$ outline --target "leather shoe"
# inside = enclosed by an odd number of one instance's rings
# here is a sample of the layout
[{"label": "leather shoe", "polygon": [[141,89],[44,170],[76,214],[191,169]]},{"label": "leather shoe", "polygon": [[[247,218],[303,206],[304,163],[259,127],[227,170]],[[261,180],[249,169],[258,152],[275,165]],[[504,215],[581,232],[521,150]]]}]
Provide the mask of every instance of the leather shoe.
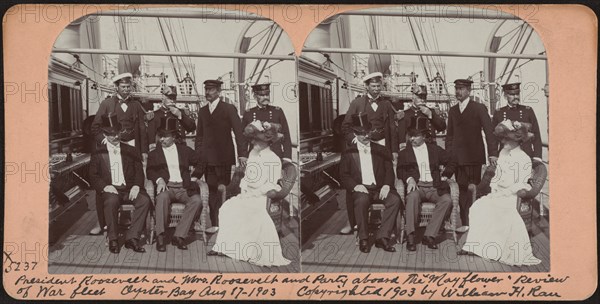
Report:
[{"label": "leather shoe", "polygon": [[438,245],[436,243],[434,238],[430,236],[425,236],[423,239],[422,243],[425,245],[427,245],[428,248],[433,249],[438,249]]},{"label": "leather shoe", "polygon": [[118,240],[110,240],[109,243],[109,251],[112,253],[116,254],[120,253],[120,247],[118,243]]},{"label": "leather shoe", "polygon": [[353,229],[349,224],[342,229],[340,230],[340,234],[344,235],[348,235],[353,234],[354,231],[356,231],[356,225]]},{"label": "leather shoe", "polygon": [[93,228],[89,233],[89,235],[102,235],[106,229],[103,229],[99,227],[101,226],[97,226]]},{"label": "leather shoe", "polygon": [[359,250],[364,253],[369,253],[371,249],[371,247],[367,239],[364,239],[359,241]]},{"label": "leather shoe", "polygon": [[410,233],[407,238],[407,244],[406,246],[408,251],[416,251],[416,247],[415,238],[413,233]]},{"label": "leather shoe", "polygon": [[145,249],[139,244],[137,239],[133,238],[134,239],[130,239],[125,242],[125,248],[131,249],[136,252],[143,253],[145,252]]},{"label": "leather shoe", "polygon": [[165,252],[166,250],[166,246],[164,236],[165,235],[161,234],[157,236],[157,240],[156,247],[157,251],[161,252]]},{"label": "leather shoe", "polygon": [[377,239],[375,243],[375,247],[383,249],[384,251],[391,252],[396,252],[396,250],[394,246],[389,244],[387,239],[383,238],[379,239]]},{"label": "leather shoe", "polygon": [[183,250],[187,250],[188,248],[186,244],[185,243],[185,239],[184,239],[180,237],[173,237],[172,241],[172,245],[177,246],[178,249]]}]

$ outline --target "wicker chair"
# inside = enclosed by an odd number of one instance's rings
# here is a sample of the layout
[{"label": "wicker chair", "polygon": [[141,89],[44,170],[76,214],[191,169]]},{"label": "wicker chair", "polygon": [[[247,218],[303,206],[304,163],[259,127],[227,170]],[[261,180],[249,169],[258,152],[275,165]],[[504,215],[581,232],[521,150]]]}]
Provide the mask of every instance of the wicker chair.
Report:
[{"label": "wicker chair", "polygon": [[[282,176],[278,183],[282,189],[279,191],[268,195],[266,208],[276,227],[279,234],[282,235],[283,213],[283,209],[284,203],[288,203],[285,199],[291,191],[297,179],[298,171],[296,167],[293,163],[285,162],[282,165]],[[240,186],[240,182],[244,176],[244,169],[238,166],[233,169],[233,176],[228,186],[221,184],[217,187],[221,198],[221,203],[241,192]]]},{"label": "wicker chair", "polygon": [[[122,236],[123,230],[126,230],[130,228],[131,221],[124,220],[127,218],[124,214],[128,213],[128,217],[130,220],[135,208],[133,204],[129,202],[130,203],[121,204],[119,208],[117,222],[119,229],[119,236]],[[145,239],[146,233],[148,233],[147,244],[152,244],[154,233],[154,227],[155,219],[152,207],[148,213],[146,221],[146,231],[142,233],[141,237]],[[145,188],[150,198],[152,205],[154,205],[153,187],[151,182],[147,179],[145,183]],[[108,247],[108,239],[107,232],[106,229],[103,234],[105,238],[105,243]],[[96,200],[100,200],[101,196],[98,194],[96,194]]]},{"label": "wicker chair", "polygon": [[[197,180],[198,185],[200,190],[201,201],[202,205],[202,210],[200,216],[194,225],[199,225],[202,235],[202,239],[205,244],[207,243],[206,229],[206,225],[208,210],[208,188],[207,183],[201,180]],[[171,205],[169,223],[168,227],[176,227],[182,217],[185,208],[185,204],[174,202],[172,202]],[[155,199],[154,186],[151,182],[146,184],[146,188],[149,194],[152,193],[150,196],[153,204],[155,207]],[[149,240],[150,244],[153,242],[155,222],[153,215],[153,219],[150,224],[152,228],[151,229],[151,235]]]},{"label": "wicker chair", "polygon": [[[459,191],[457,183],[453,180],[449,179],[447,181],[450,187],[450,194],[452,202],[452,209],[449,221],[447,219],[444,227],[446,227],[452,231],[453,238],[455,243],[458,243],[456,228],[459,215]],[[436,204],[431,202],[423,201],[421,205],[420,217],[418,226],[423,227],[427,225],[432,217]],[[399,242],[403,244],[405,231],[405,223],[404,214],[399,214],[397,220],[401,224],[398,225],[399,231],[398,231],[400,238]],[[406,205],[406,199],[405,186],[402,180],[396,178],[396,188],[404,204]]]},{"label": "wicker chair", "polygon": [[[532,233],[533,212],[532,207],[536,197],[540,192],[544,185],[547,177],[547,168],[543,163],[533,162],[532,176],[528,181],[532,187],[532,189],[528,191],[522,189],[517,192],[517,198],[516,207],[526,226],[528,233]],[[481,182],[477,185],[471,184],[468,186],[472,196],[472,202],[481,197],[491,192],[490,183],[495,174],[495,167],[490,166],[485,168]],[[543,207],[540,202],[540,211]]]}]

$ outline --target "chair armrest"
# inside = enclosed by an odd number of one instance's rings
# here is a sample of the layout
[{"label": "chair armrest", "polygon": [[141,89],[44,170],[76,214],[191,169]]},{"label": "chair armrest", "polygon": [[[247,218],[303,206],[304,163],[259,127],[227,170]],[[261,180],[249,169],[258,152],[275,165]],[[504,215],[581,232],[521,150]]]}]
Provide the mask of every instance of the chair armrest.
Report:
[{"label": "chair armrest", "polygon": [[544,164],[540,163],[536,163],[532,170],[532,178],[528,182],[531,186],[531,190],[522,189],[517,192],[517,197],[524,199],[532,199],[536,197],[540,192],[544,185],[546,181],[547,174],[547,170]]}]

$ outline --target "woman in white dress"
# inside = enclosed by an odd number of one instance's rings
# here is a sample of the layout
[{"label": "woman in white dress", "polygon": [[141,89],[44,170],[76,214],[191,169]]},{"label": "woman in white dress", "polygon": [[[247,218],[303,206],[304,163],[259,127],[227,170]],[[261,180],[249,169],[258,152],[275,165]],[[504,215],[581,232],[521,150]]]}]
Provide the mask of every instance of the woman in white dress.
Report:
[{"label": "woman in white dress", "polygon": [[208,255],[225,255],[234,259],[241,260],[260,266],[278,266],[286,265],[291,262],[283,256],[279,237],[275,226],[266,209],[267,197],[271,192],[281,191],[281,187],[276,183],[281,177],[282,164],[278,156],[270,149],[270,145],[282,139],[283,135],[278,132],[282,126],[273,123],[263,122],[257,120],[245,127],[243,135],[251,141],[253,147],[248,156],[244,177],[240,182],[240,194],[227,200],[219,210],[219,216],[220,228],[214,245]]},{"label": "woman in white dress", "polygon": [[526,227],[516,207],[517,199],[517,192],[522,189],[528,190],[532,189],[527,180],[531,177],[532,167],[531,158],[519,147],[522,143],[532,139],[533,134],[529,132],[531,125],[515,121],[506,120],[495,127],[494,134],[502,141],[503,147],[499,154],[494,177],[490,184],[491,190],[489,194],[480,198],[470,207],[469,214],[470,229],[466,235],[466,240],[459,254],[473,254],[510,265],[518,266],[539,264],[541,261],[533,255],[532,248]]}]

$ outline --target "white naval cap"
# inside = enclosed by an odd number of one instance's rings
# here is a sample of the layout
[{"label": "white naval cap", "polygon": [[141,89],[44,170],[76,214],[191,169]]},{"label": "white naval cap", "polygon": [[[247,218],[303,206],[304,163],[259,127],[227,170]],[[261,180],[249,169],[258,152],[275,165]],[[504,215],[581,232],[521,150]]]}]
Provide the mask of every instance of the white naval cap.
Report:
[{"label": "white naval cap", "polygon": [[113,77],[112,80],[113,83],[117,83],[119,81],[126,78],[133,78],[133,76],[132,74],[127,72],[128,73],[125,73],[119,74]]},{"label": "white naval cap", "polygon": [[371,79],[376,78],[376,77],[383,78],[383,74],[380,72],[373,72],[375,73],[371,73],[363,77],[363,82],[365,83]]}]

